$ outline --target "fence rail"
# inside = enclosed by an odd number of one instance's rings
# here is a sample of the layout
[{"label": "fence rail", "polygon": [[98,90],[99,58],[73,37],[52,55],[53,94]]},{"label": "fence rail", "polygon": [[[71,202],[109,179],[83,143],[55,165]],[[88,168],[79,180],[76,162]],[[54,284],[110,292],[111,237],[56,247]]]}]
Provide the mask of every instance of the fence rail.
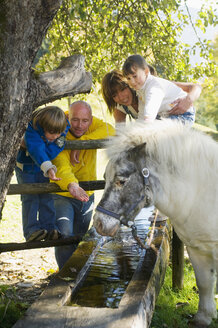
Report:
[{"label": "fence rail", "polygon": [[70,150],[69,149],[73,150],[90,149],[101,149],[106,148],[109,139],[98,139],[94,140],[68,140],[66,141],[64,149]]},{"label": "fence rail", "polygon": [[78,235],[76,236],[72,236],[72,237],[55,240],[35,241],[30,242],[12,243],[0,243],[0,253],[11,251],[25,250],[29,249],[44,248],[58,246],[76,244],[80,242],[82,240],[82,236]]},{"label": "fence rail", "polygon": [[[11,184],[8,191],[7,195],[24,194],[53,193],[54,192],[64,192],[57,184],[53,183],[37,183],[33,184]],[[76,236],[71,238],[61,240],[53,241],[45,241],[18,243],[10,243],[0,244],[0,253],[3,252],[35,248],[40,248],[56,246],[77,242],[80,237]],[[173,238],[174,240],[172,252],[174,257],[173,268],[174,272],[173,279],[173,287],[181,288],[183,284],[183,273],[184,251],[184,246],[182,242],[175,236],[175,232]],[[65,149],[77,150],[86,149],[99,149],[106,148],[109,139],[96,140],[84,140],[66,141]],[[97,190],[104,189],[105,184],[105,180],[100,180],[96,181],[82,181],[78,184],[85,190]],[[175,272],[178,272],[176,276],[175,277]],[[179,244],[179,252],[178,249],[178,242]]]},{"label": "fence rail", "polygon": [[[47,193],[66,192],[69,190],[62,190],[57,184],[53,183],[28,183],[24,184],[11,184],[9,187],[7,195],[24,194],[32,194]],[[94,181],[83,181],[79,182],[80,187],[81,187],[85,190],[99,190],[104,189],[105,184],[105,180],[98,180]]]},{"label": "fence rail", "polygon": [[[36,241],[32,242],[12,243],[0,243],[0,253],[3,252],[28,249],[49,247],[72,244],[81,240],[81,236],[77,236],[51,241]],[[57,184],[53,183],[28,183],[26,184],[10,184],[7,195],[27,194],[31,194],[48,193],[65,192],[69,190],[62,190]],[[66,141],[65,149],[77,150],[86,149],[101,149],[105,148],[108,141],[108,139],[99,139],[95,140],[84,140]],[[82,181],[78,184],[85,190],[99,190],[104,189],[105,185],[105,180],[99,180],[95,181]]]}]

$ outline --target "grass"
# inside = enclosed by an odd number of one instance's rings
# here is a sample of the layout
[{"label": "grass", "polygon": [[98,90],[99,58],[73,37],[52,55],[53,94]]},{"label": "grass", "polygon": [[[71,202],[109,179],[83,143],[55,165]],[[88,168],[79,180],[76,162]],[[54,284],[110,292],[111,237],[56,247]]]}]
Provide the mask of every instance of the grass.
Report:
[{"label": "grass", "polygon": [[[194,272],[188,258],[185,259],[184,274],[184,288],[181,290],[172,290],[172,269],[170,264],[167,269],[164,283],[157,300],[155,310],[151,324],[151,328],[187,328],[189,321],[197,311],[198,307],[198,290],[197,290]],[[209,327],[212,328],[218,328],[218,319],[213,321]],[[218,301],[217,303],[217,309],[218,307]]]},{"label": "grass", "polygon": [[28,304],[20,301],[19,300],[16,295],[16,291],[15,287],[7,286],[8,285],[4,285],[0,286],[0,328],[11,328],[15,323],[24,313],[27,309],[28,308]]}]

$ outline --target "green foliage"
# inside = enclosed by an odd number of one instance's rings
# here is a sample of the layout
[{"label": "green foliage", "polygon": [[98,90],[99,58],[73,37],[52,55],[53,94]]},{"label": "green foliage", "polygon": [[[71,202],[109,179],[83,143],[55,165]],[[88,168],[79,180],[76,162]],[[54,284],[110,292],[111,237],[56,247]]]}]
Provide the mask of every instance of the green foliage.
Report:
[{"label": "green foliage", "polygon": [[[214,129],[218,129],[218,101],[217,103],[218,95],[218,71],[217,66],[212,76],[204,81],[203,85],[203,90],[200,98],[197,102],[196,104],[197,110],[196,117],[196,121],[201,124],[209,127]],[[213,48],[214,56],[215,61],[218,62],[218,36],[217,34],[214,44]]]},{"label": "green foliage", "polygon": [[[213,70],[213,64],[210,45],[209,43],[202,41],[196,46],[201,49],[201,54],[203,58],[207,59],[207,63],[203,63],[192,69],[189,61],[190,51],[196,51],[178,41],[183,29],[189,22],[188,16],[181,11],[180,1],[170,0],[146,0],[125,0],[121,1],[117,0],[87,0],[83,1],[79,0],[64,0],[61,9],[59,10],[47,35],[46,41],[46,45],[49,45],[49,52],[43,56],[37,66],[40,71],[54,69],[60,62],[61,57],[79,53],[84,55],[86,59],[86,69],[92,72],[93,76],[93,82],[100,82],[105,73],[116,67],[120,68],[128,55],[135,53],[139,53],[143,55],[149,63],[154,65],[161,76],[178,80],[187,80],[188,76],[196,79],[205,74],[210,74]],[[215,24],[215,14],[210,7],[208,9],[200,12],[197,25],[201,28],[210,24]]]}]

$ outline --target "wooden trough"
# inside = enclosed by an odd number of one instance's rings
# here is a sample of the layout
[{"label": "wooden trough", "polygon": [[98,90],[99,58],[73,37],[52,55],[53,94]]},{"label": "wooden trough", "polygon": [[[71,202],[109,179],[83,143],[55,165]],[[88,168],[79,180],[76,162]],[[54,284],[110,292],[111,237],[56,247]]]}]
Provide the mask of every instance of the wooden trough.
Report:
[{"label": "wooden trough", "polygon": [[[155,306],[155,302],[164,280],[165,273],[169,255],[169,249],[168,230],[166,221],[158,221],[155,226],[155,231],[152,243],[154,244],[158,251],[156,253],[151,249],[141,251],[138,263],[131,279],[121,299],[117,308],[78,306],[69,306],[73,297],[83,285],[89,272],[94,260],[101,248],[111,240],[111,238],[99,236],[96,232],[92,227],[80,244],[75,252],[63,268],[53,279],[39,298],[27,311],[24,317],[15,324],[12,328],[80,328],[119,328],[123,327],[128,328],[144,328],[149,327]],[[116,248],[116,239],[113,244]]]}]

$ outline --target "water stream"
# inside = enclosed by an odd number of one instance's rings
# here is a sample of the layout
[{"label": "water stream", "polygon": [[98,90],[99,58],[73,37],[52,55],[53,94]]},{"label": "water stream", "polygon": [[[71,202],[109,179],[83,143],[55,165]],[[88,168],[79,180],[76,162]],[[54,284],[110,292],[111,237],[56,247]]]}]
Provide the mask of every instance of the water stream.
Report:
[{"label": "water stream", "polygon": [[[103,245],[94,260],[84,283],[73,297],[71,304],[72,306],[95,307],[101,308],[102,307],[117,308],[122,297],[137,267],[142,250],[132,236],[131,229],[125,227],[121,227],[120,231],[116,238]],[[148,219],[151,215],[153,208],[143,209],[142,210],[135,219],[135,223],[137,227],[138,235],[143,242],[148,234],[150,223]]]}]

